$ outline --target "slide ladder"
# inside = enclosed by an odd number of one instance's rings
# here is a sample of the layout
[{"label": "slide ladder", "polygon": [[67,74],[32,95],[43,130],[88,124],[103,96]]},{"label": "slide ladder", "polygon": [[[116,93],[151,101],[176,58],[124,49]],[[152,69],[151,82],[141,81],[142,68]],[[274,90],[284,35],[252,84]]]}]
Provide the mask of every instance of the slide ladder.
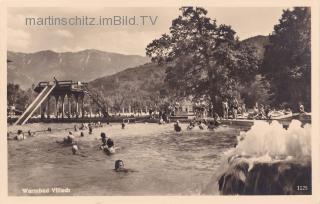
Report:
[{"label": "slide ladder", "polygon": [[31,103],[23,113],[19,119],[15,122],[15,125],[21,125],[25,124],[28,120],[33,114],[37,109],[49,95],[52,91],[55,88],[56,84],[48,84],[38,95],[35,100]]},{"label": "slide ladder", "polygon": [[103,117],[108,117],[109,115],[103,99],[100,95],[89,89],[88,86],[84,86],[86,90],[88,95],[98,106],[101,110],[103,115],[105,116]]}]

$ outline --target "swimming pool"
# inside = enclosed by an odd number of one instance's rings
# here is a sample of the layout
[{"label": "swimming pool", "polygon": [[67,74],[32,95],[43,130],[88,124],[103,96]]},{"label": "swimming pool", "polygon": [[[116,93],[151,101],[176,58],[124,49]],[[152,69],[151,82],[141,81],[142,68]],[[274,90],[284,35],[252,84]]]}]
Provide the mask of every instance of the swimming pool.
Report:
[{"label": "swimming pool", "polygon": [[[43,133],[39,133],[23,141],[8,141],[8,179],[9,195],[100,195],[199,195],[215,174],[222,173],[217,170],[226,151],[234,147],[237,141],[236,137],[241,130],[248,130],[248,126],[226,126],[220,127],[214,131],[197,129],[190,131],[186,130],[186,124],[182,124],[183,131],[178,133],[174,132],[172,124],[159,125],[155,124],[129,124],[123,131],[120,124],[113,124],[98,128],[94,128],[91,136],[86,129],[84,137],[80,137],[80,131],[74,133],[79,143],[80,155],[73,155],[70,147],[66,147],[56,142],[68,134],[68,130],[63,130]],[[16,132],[17,129],[29,130],[46,130],[49,126],[53,130],[58,129],[72,128],[74,124],[49,124],[37,123],[18,127],[9,126],[8,131]],[[115,155],[109,156],[99,150],[101,132],[105,132],[107,136],[112,138],[119,150]],[[58,194],[51,192],[43,194],[24,194],[21,189],[52,188],[54,187],[69,188],[71,193],[63,194]],[[115,173],[114,168],[114,162],[119,159],[124,160],[125,167],[136,171],[129,173]],[[214,193],[218,193],[217,189],[213,189]]]}]

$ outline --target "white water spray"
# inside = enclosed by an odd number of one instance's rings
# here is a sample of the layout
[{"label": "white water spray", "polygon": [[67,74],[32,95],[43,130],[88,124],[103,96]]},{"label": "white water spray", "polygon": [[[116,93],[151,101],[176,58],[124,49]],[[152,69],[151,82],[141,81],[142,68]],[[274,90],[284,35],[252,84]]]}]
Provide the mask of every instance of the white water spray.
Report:
[{"label": "white water spray", "polygon": [[302,127],[301,122],[297,120],[293,120],[289,126],[287,130],[277,121],[274,121],[270,124],[264,121],[255,121],[253,126],[249,131],[245,133],[241,133],[239,137],[241,138],[238,145],[233,153],[239,155],[252,157],[259,158],[265,157],[267,155],[273,158],[285,157],[286,158],[293,158],[297,159],[302,158],[311,157],[311,125],[307,124]]}]

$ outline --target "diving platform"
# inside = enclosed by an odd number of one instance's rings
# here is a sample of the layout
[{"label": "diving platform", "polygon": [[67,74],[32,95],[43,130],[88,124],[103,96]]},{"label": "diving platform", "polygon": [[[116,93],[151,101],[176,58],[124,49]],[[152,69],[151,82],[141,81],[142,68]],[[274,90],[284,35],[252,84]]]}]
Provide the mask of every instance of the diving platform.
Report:
[{"label": "diving platform", "polygon": [[[39,94],[27,108],[20,117],[15,123],[17,125],[22,125],[26,123],[33,115],[36,111],[40,109],[41,119],[50,119],[51,113],[53,112],[54,118],[58,119],[85,118],[84,101],[84,97],[87,96],[91,99],[92,104],[96,104],[103,115],[106,119],[108,116],[108,111],[103,98],[88,87],[88,83],[78,81],[74,81],[70,80],[59,81],[55,79],[54,81],[43,81],[38,83],[38,84],[34,89],[34,91]],[[50,106],[51,98],[54,98],[55,102],[54,111],[50,110]]]},{"label": "diving platform", "polygon": [[84,94],[87,83],[78,81],[66,80],[62,81],[47,82],[49,81],[42,82],[39,82],[37,86],[34,89],[35,92],[39,93],[48,86],[53,85],[55,85],[55,87],[52,91],[52,95],[77,94]]}]

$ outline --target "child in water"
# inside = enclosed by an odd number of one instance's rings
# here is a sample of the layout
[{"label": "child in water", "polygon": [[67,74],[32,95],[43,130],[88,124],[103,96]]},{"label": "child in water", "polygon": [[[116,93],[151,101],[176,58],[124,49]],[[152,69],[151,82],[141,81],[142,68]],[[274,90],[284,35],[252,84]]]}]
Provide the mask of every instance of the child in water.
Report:
[{"label": "child in water", "polygon": [[115,169],[113,169],[117,172],[122,172],[126,173],[131,172],[135,172],[135,171],[130,169],[126,169],[124,166],[124,162],[121,160],[116,160],[115,163]]}]

